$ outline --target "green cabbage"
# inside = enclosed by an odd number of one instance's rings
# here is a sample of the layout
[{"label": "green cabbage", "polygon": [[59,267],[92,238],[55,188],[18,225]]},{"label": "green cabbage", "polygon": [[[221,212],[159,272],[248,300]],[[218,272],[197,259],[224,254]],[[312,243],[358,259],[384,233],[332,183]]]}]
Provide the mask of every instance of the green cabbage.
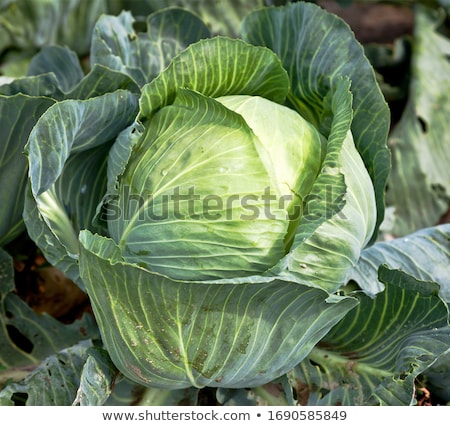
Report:
[{"label": "green cabbage", "polygon": [[[71,90],[88,98],[64,100],[50,107],[33,127],[26,149],[30,166],[30,183],[25,202],[25,224],[48,258],[87,290],[105,347],[116,367],[126,376],[145,385],[171,389],[209,386],[235,388],[257,386],[275,379],[296,366],[358,302],[340,291],[347,283],[364,247],[373,241],[383,217],[383,198],[389,162],[386,140],[390,115],[362,48],[339,19],[310,4],[297,4],[282,8],[267,8],[249,15],[243,23],[243,40],[220,37],[205,38],[205,27],[199,27],[199,18],[175,8],[151,16],[148,22],[157,27],[132,37],[132,17],[124,12],[119,18],[104,17],[98,22],[93,40],[93,73]],[[119,87],[107,93],[98,93],[118,77]],[[177,20],[185,31],[164,24]],[[129,52],[145,53],[147,48],[151,58],[134,56]],[[299,23],[316,23],[306,32]],[[96,82],[103,69],[108,71],[104,80]],[[336,39],[330,28],[340,33]]]},{"label": "green cabbage", "polygon": [[[230,278],[263,273],[272,267],[289,251],[296,225],[301,218],[304,200],[308,195],[319,172],[322,146],[318,131],[293,110],[260,97],[234,96],[214,100],[183,90],[178,93],[174,102],[156,113],[134,151],[120,180],[118,195],[118,208],[124,215],[117,215],[117,220],[108,220],[110,234],[121,247],[125,259],[132,263],[137,263],[171,278],[195,280]],[[374,191],[369,179],[369,194]]]}]

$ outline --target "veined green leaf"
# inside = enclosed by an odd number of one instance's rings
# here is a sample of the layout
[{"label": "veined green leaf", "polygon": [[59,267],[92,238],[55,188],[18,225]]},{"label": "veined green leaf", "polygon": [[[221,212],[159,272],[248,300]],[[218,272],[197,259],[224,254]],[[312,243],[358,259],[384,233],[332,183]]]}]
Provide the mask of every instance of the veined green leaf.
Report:
[{"label": "veined green leaf", "polygon": [[80,235],[81,246],[80,261],[82,277],[91,299],[104,343],[114,363],[124,375],[145,385],[170,389],[211,386],[218,387],[239,387],[256,386],[274,379],[289,370],[306,356],[312,348],[357,302],[352,298],[338,297],[329,302],[327,292],[305,286],[275,280],[244,285],[211,283],[189,283],[173,281],[144,269],[118,260],[111,262],[108,257],[113,250],[104,246],[115,246],[112,240],[94,235],[83,230]]},{"label": "veined green leaf", "polygon": [[23,380],[17,383],[10,383],[5,388],[0,391],[0,405],[13,405],[12,401],[18,405],[37,406],[66,406],[71,405],[75,401],[80,383],[80,377],[86,362],[87,354],[89,343],[84,343],[78,344],[51,355],[47,358]]},{"label": "veined green leaf", "polygon": [[[347,203],[344,199],[347,188],[345,177],[341,172],[342,162],[341,153],[344,147],[344,143],[350,127],[352,116],[351,106],[352,100],[349,90],[349,82],[341,79],[335,87],[333,95],[329,95],[333,112],[333,126],[326,144],[325,155],[320,173],[314,182],[311,192],[305,200],[305,209],[298,225],[292,249],[281,264],[286,269],[279,271],[275,268],[274,272],[289,279],[296,279],[308,285],[317,286],[331,292],[336,291],[345,279],[349,265],[342,265],[354,256],[349,256],[348,249],[352,250],[352,245],[348,245],[348,241],[343,244],[339,244],[340,250],[330,249],[329,233],[334,227],[335,220]],[[335,258],[331,260],[330,253],[335,253]],[[333,270],[331,275],[328,268]],[[326,234],[325,239],[322,234]]]},{"label": "veined green leaf", "polygon": [[90,61],[92,68],[95,64],[99,64],[109,68],[126,74],[132,77],[135,82],[141,87],[146,81],[146,75],[150,65],[151,55],[148,55],[150,45],[149,41],[142,37],[138,36],[133,27],[134,19],[130,12],[122,11],[118,17],[106,15],[102,16],[97,22],[93,32]]},{"label": "veined green leaf", "polygon": [[282,103],[285,99],[288,92],[289,84],[288,77],[279,60],[270,50],[260,47],[252,46],[240,40],[234,40],[222,37],[210,38],[191,45],[173,59],[170,65],[150,83],[143,87],[140,102],[140,119],[148,119],[162,107],[172,102],[179,88],[182,87],[197,91],[206,96],[215,98],[222,96],[239,94],[261,96],[278,103]]},{"label": "veined green leaf", "polygon": [[390,117],[388,108],[377,85],[372,67],[364,54],[362,46],[357,42],[347,24],[340,19],[315,5],[299,2],[283,7],[262,9],[249,14],[243,22],[243,38],[253,44],[267,46],[278,55],[289,75],[291,86],[288,102],[327,136],[329,129],[329,112],[324,101],[338,79],[345,78],[351,80],[351,90],[353,97],[353,118],[351,128],[355,144],[372,179],[376,194],[377,210],[377,226],[371,240],[376,238],[378,227],[384,216],[384,193],[390,166],[389,152],[386,146]]},{"label": "veined green leaf", "polygon": [[34,195],[39,195],[49,189],[59,176],[69,155],[97,147],[111,140],[124,128],[132,122],[136,112],[137,103],[135,95],[127,91],[120,90],[86,100],[68,100],[60,102],[48,109],[31,132],[26,149],[29,160],[31,187]]},{"label": "veined green leaf", "polygon": [[[64,166],[63,170],[54,186],[54,191],[55,199],[59,200],[70,220],[71,226],[77,236],[80,229],[88,229],[92,231],[98,231],[105,226],[102,222],[93,223],[93,219],[95,215],[98,205],[106,190],[107,178],[106,166],[110,144],[106,143],[102,145],[85,151],[73,153],[67,160]],[[36,199],[40,205],[40,195]]]},{"label": "veined green leaf", "polygon": [[60,102],[49,108],[36,125],[30,135],[27,147],[30,167],[30,186],[33,195],[27,194],[24,216],[28,232],[50,262],[62,270],[82,287],[79,278],[77,261],[78,247],[78,232],[80,228],[97,229],[91,222],[95,215],[97,205],[103,197],[106,186],[106,164],[107,152],[112,141],[119,132],[133,121],[137,111],[136,95],[119,89],[118,91],[86,100],[69,100]]},{"label": "veined green leaf", "polygon": [[21,299],[14,292],[14,272],[12,259],[7,252],[0,248],[0,343],[2,349],[0,355],[0,368],[32,365],[38,363],[47,356],[67,346],[88,338],[98,336],[98,331],[92,316],[86,315],[81,319],[67,325],[60,322],[47,314],[38,315]]},{"label": "veined green leaf", "polygon": [[88,99],[103,95],[121,89],[138,94],[140,90],[136,83],[129,76],[117,71],[112,70],[102,65],[95,64],[88,74],[68,93],[65,95],[66,99]]},{"label": "veined green leaf", "polygon": [[0,180],[1,184],[0,189],[0,247],[17,237],[25,229],[22,218],[22,214],[24,203],[24,197],[27,175],[27,162],[23,152],[28,137],[33,127],[45,110],[55,102],[51,99],[42,96],[36,97],[20,94],[10,96],[0,96],[0,126],[3,135],[0,141]]},{"label": "veined green leaf", "polygon": [[[317,183],[309,199],[315,210],[306,210],[306,217],[300,222],[298,230],[301,232],[296,237],[292,251],[287,255],[287,270],[281,274],[293,278],[303,283],[319,287],[331,292],[337,291],[342,285],[346,283],[360,256],[361,250],[368,242],[372,234],[376,220],[374,195],[371,191],[371,183],[364,166],[355,149],[351,137],[345,139],[341,154],[341,175],[323,174],[317,179]],[[339,192],[344,184],[345,195]],[[345,184],[339,182],[339,178],[345,178]],[[318,203],[317,207],[312,203]]]},{"label": "veined green leaf", "polygon": [[393,130],[389,140],[393,157],[393,166],[387,194],[387,203],[395,208],[393,226],[388,231],[396,236],[404,236],[423,228],[436,225],[450,206],[450,173],[448,165],[450,161],[450,123],[448,119],[450,112],[450,64],[448,60],[450,53],[450,40],[436,31],[437,22],[433,11],[419,5],[415,10],[415,29],[413,43],[411,75],[408,96],[408,101],[400,121]]},{"label": "veined green leaf", "polygon": [[54,46],[43,48],[32,60],[29,72],[29,76],[15,79],[8,83],[0,86],[0,94],[12,95],[20,92],[32,96],[47,96],[59,101],[71,99],[89,99],[122,89],[135,93],[139,93],[140,89],[130,76],[96,63],[85,77],[78,59],[70,49]]},{"label": "veined green leaf", "polygon": [[78,260],[79,243],[78,238],[78,232],[82,229],[89,229],[93,231],[106,230],[106,225],[100,220],[93,222],[97,207],[105,192],[107,180],[106,167],[109,144],[105,144],[93,149],[76,153],[70,156],[66,162],[63,171],[51,188],[37,197],[33,197],[30,190],[26,192],[23,218],[29,235],[45,254],[47,261],[56,266],[84,290],[84,286],[79,277]]},{"label": "veined green leaf", "polygon": [[209,31],[199,18],[185,10],[179,9],[168,9],[151,14],[147,19],[148,32],[144,33],[136,32],[133,26],[134,19],[129,12],[124,11],[117,17],[104,15],[100,18],[94,29],[91,52],[91,66],[101,64],[110,68],[131,76],[139,86],[143,86],[157,76],[170,62],[176,54],[186,48],[189,44],[210,36]]},{"label": "veined green leaf", "polygon": [[42,1],[14,0],[0,11],[0,52],[9,47],[13,46],[17,48],[41,47],[47,45],[66,45],[80,55],[88,53],[91,40],[91,35],[95,22],[99,16],[107,11],[107,2],[103,0],[94,0],[90,1],[80,0]]},{"label": "veined green leaf", "polygon": [[203,21],[186,9],[178,8],[167,8],[153,13],[147,17],[147,35],[153,46],[158,46],[155,64],[159,64],[159,69],[156,68],[153,76],[157,75],[167,67],[175,56],[191,44],[203,39],[211,37],[211,33]]},{"label": "veined green leaf", "polygon": [[357,265],[353,270],[350,277],[368,294],[373,296],[383,290],[384,286],[378,279],[378,268],[384,264],[392,268],[400,269],[419,280],[437,282],[440,286],[440,295],[446,302],[450,304],[450,278],[449,274],[450,262],[450,224],[445,224],[424,229],[404,237],[382,242],[378,242],[363,251]]},{"label": "veined green leaf", "polygon": [[[50,218],[46,217],[39,209],[36,200],[33,196],[29,184],[25,192],[25,199],[23,216],[28,235],[43,252],[47,261],[53,265],[58,267],[62,272],[84,290],[84,286],[80,280],[77,257],[78,249],[78,242],[76,230],[72,226],[70,219],[60,202],[55,195],[54,189],[48,191],[39,199],[40,206],[50,213]],[[56,236],[51,227],[53,221],[57,221],[58,227],[63,233]]]},{"label": "veined green leaf", "polygon": [[60,89],[64,92],[68,92],[84,77],[84,73],[79,62],[78,57],[76,53],[65,47],[57,46],[45,46],[31,60],[28,72],[28,76],[36,76],[52,72],[55,74]]},{"label": "veined green leaf", "polygon": [[97,207],[106,190],[106,166],[109,144],[105,144],[98,147],[71,155],[65,164],[63,171],[53,186],[49,190],[33,198],[30,191],[26,193],[24,211],[24,219],[29,235],[45,254],[47,261],[56,266],[75,282],[84,290],[84,287],[79,277],[78,262],[77,257],[79,248],[78,233],[81,229],[102,230],[107,227],[101,221],[93,222]]},{"label": "veined green leaf", "polygon": [[306,360],[289,373],[293,386],[304,395],[302,404],[319,405],[409,405],[414,403],[414,380],[440,357],[450,351],[450,328],[448,324],[448,308],[438,295],[438,285],[432,282],[418,281],[405,273],[380,267],[379,279],[387,286],[384,291],[376,295],[373,299],[363,293],[355,294],[360,303],[353,311],[349,312],[311,352]]},{"label": "veined green leaf", "polygon": [[107,353],[103,348],[93,346],[87,349],[87,356],[80,377],[80,383],[76,397],[71,405],[90,406],[100,406],[104,404],[110,396],[112,392],[115,383],[115,379],[118,373]]},{"label": "veined green leaf", "polygon": [[47,97],[55,100],[59,100],[63,99],[64,95],[59,86],[59,83],[54,73],[50,72],[36,76],[30,76],[18,78],[6,84],[0,85],[0,95],[12,96],[20,93],[21,94],[37,97],[38,96]]}]

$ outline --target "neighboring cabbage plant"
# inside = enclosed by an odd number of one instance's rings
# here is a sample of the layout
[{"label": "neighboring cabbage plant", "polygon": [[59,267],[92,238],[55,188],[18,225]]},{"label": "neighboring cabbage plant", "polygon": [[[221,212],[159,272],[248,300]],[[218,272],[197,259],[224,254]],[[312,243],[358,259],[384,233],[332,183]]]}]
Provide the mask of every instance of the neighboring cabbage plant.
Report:
[{"label": "neighboring cabbage plant", "polygon": [[[256,386],[273,380],[295,367],[329,331],[358,301],[338,292],[347,281],[364,247],[374,240],[383,217],[383,193],[390,164],[386,141],[390,115],[368,62],[347,26],[339,19],[310,4],[297,4],[282,8],[268,8],[251,14],[243,21],[242,40],[222,37],[205,38],[203,29],[195,41],[188,31],[160,32],[170,42],[172,58],[151,56],[152,71],[138,73],[136,59],[119,52],[153,52],[154,45],[142,36],[130,36],[129,14],[97,26],[92,44],[99,60],[134,78],[141,88],[138,111],[135,96],[123,89],[86,100],[60,102],[48,109],[32,130],[27,148],[30,167],[30,189],[25,202],[25,222],[39,245],[50,248],[51,259],[88,291],[105,347],[119,370],[126,376],[145,385],[172,389],[209,386],[235,388]],[[199,29],[198,19],[175,8],[157,15],[162,26],[164,13],[182,15],[188,30]],[[117,43],[109,49],[102,39],[102,31]],[[161,71],[154,79],[155,61],[161,61]],[[111,37],[110,28],[117,28],[117,34]],[[182,37],[190,43],[177,43]]]}]

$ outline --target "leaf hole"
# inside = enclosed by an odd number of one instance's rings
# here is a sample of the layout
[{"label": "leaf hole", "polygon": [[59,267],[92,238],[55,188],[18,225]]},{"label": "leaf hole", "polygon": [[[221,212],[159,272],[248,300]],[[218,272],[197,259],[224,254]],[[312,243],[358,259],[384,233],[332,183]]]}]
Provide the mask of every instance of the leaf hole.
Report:
[{"label": "leaf hole", "polygon": [[426,120],[419,116],[417,118],[419,124],[421,128],[423,133],[427,133],[428,131],[428,125],[426,121]]},{"label": "leaf hole", "polygon": [[129,41],[133,41],[138,38],[138,33],[143,33],[147,32],[147,24],[145,20],[141,18],[137,17],[136,18],[132,25],[133,31],[135,32],[134,36],[136,37],[132,40]]},{"label": "leaf hole", "polygon": [[14,404],[16,406],[25,406],[29,395],[27,394],[29,393],[21,392],[16,392],[11,395],[11,400]]},{"label": "leaf hole", "polygon": [[326,373],[326,372],[322,366],[318,363],[312,360],[309,360],[311,364],[311,365],[315,366],[318,370],[320,370],[321,373]]},{"label": "leaf hole", "polygon": [[12,325],[7,325],[6,328],[9,336],[12,342],[19,348],[23,351],[27,353],[31,353],[33,349],[34,346],[32,342],[22,333],[14,326]]}]

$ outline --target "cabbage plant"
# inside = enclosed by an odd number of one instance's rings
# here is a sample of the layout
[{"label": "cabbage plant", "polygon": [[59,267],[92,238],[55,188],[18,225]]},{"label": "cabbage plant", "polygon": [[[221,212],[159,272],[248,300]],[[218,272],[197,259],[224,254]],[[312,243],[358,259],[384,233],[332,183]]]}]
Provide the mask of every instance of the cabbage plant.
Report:
[{"label": "cabbage plant", "polygon": [[[106,67],[127,82],[114,91],[60,101],[46,110],[32,130],[26,148],[30,168],[24,215],[27,230],[53,264],[63,270],[88,292],[105,347],[115,365],[125,376],[145,385],[171,389],[209,386],[231,388],[258,386],[275,379],[300,363],[314,347],[358,302],[340,290],[348,281],[364,247],[375,240],[383,215],[383,194],[389,168],[389,155],[386,144],[390,115],[369,62],[345,23],[311,4],[298,4],[262,9],[247,16],[242,25],[242,39],[207,37],[208,29],[195,15],[174,8],[149,16],[147,33],[134,33],[131,14],[101,18],[93,32],[91,66]],[[176,18],[180,26],[166,26]]]}]

